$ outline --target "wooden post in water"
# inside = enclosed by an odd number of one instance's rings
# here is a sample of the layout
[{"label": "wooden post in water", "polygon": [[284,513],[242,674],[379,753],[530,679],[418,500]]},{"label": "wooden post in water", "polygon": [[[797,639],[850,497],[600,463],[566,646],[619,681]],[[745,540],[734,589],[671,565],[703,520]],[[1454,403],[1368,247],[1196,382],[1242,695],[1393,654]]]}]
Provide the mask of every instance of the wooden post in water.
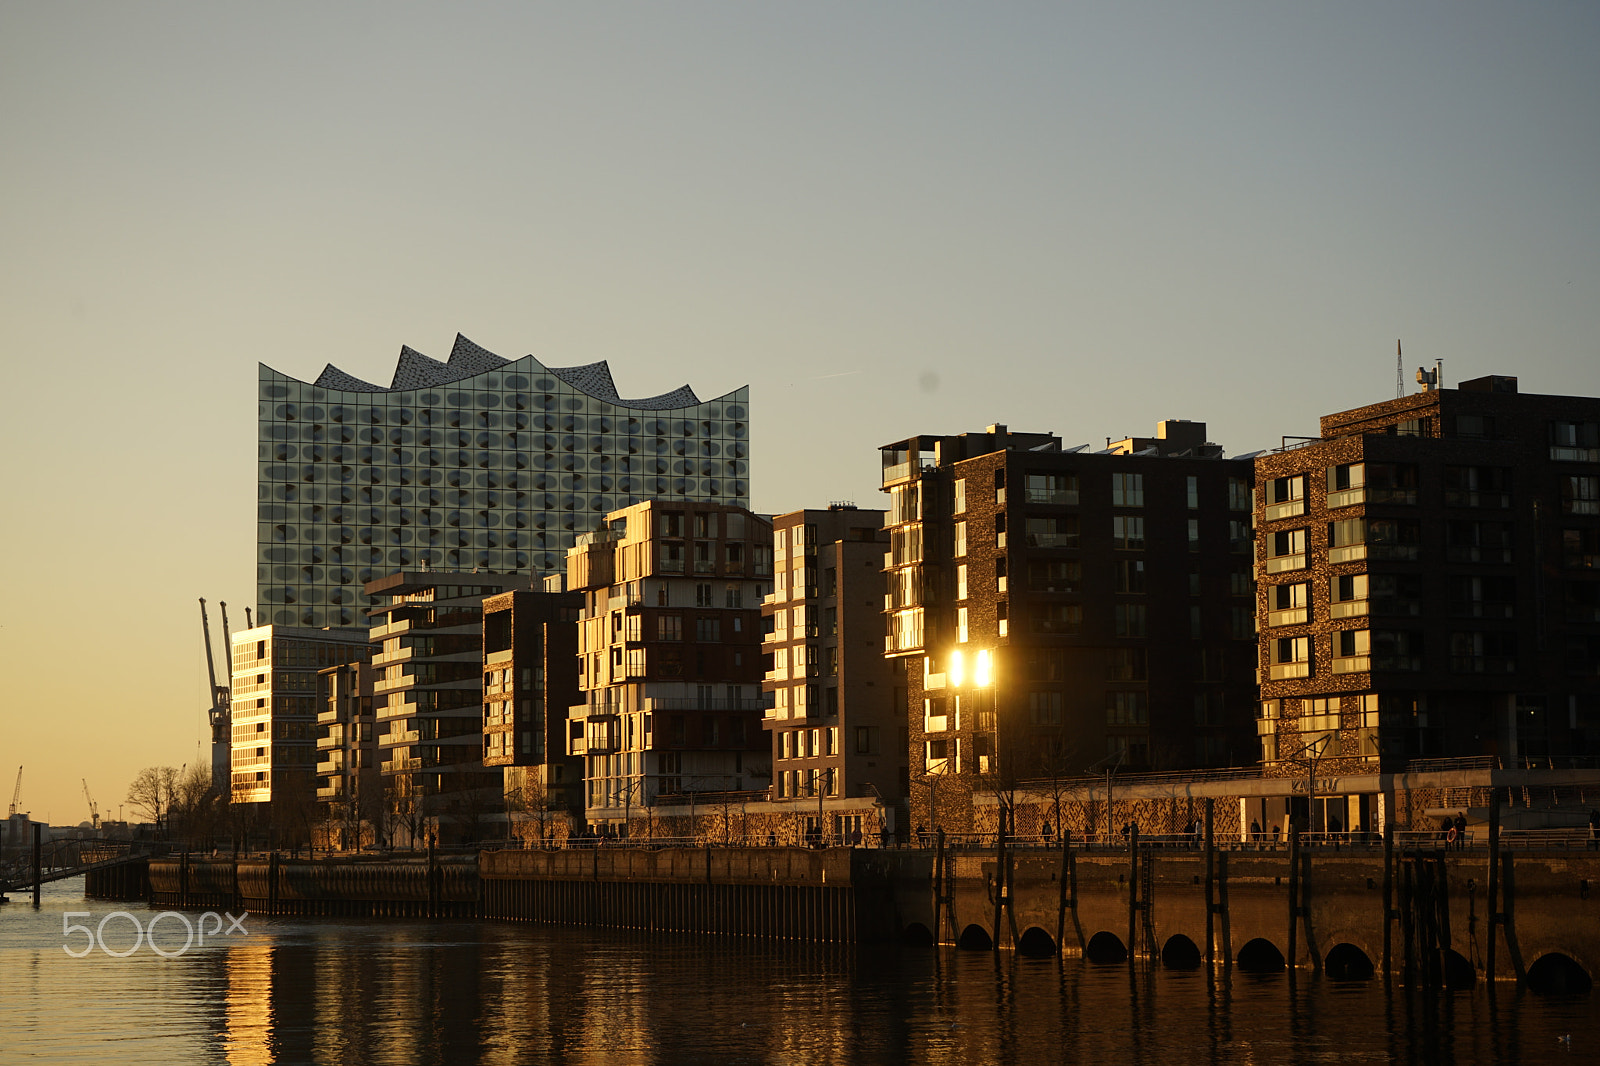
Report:
[{"label": "wooden post in water", "polygon": [[1288,952],[1287,962],[1291,975],[1297,965],[1298,922],[1300,910],[1300,881],[1299,877],[1300,833],[1298,826],[1291,819],[1289,842],[1288,922],[1287,940]]},{"label": "wooden post in water", "polygon": [[1492,994],[1495,986],[1497,942],[1503,917],[1499,896],[1500,846],[1498,789],[1491,789],[1489,812],[1489,855],[1487,915],[1488,935],[1485,964],[1488,987]]},{"label": "wooden post in water", "polygon": [[1386,980],[1388,980],[1393,968],[1392,951],[1392,938],[1393,924],[1396,914],[1393,904],[1394,876],[1394,828],[1392,820],[1386,819],[1384,827],[1382,889],[1383,926],[1382,949],[1383,966]]},{"label": "wooden post in water", "polygon": [[1215,916],[1216,912],[1215,891],[1216,852],[1214,832],[1214,797],[1206,797],[1204,801],[1205,821],[1205,852],[1204,875],[1205,879],[1204,900],[1206,910],[1205,959],[1208,968],[1214,964],[1215,948]]},{"label": "wooden post in water", "polygon": [[1005,819],[1005,809],[1003,804],[1000,808],[997,836],[996,862],[994,880],[994,894],[992,951],[998,952],[1000,948],[1001,926],[1006,899],[1005,841],[1006,837]]},{"label": "wooden post in water", "polygon": [[1138,843],[1139,831],[1136,824],[1130,827],[1129,839],[1130,851],[1128,897],[1128,931],[1127,945],[1129,967],[1134,967],[1136,952],[1137,915],[1139,904],[1138,895],[1139,847]]},{"label": "wooden post in water", "polygon": [[1061,841],[1062,853],[1058,878],[1058,917],[1056,939],[1058,954],[1063,951],[1065,928],[1065,917],[1068,906],[1068,890],[1071,873],[1071,832],[1063,827],[1061,833]]}]

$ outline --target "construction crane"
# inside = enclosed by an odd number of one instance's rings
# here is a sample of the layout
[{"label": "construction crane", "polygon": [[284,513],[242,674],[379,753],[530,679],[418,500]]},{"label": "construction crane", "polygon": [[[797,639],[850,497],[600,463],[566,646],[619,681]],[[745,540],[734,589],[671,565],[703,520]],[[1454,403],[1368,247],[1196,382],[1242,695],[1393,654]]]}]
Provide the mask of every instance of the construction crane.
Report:
[{"label": "construction crane", "polygon": [[[227,780],[231,745],[231,684],[218,685],[205,600],[202,596],[199,601],[201,611],[211,695],[211,705],[208,712],[208,718],[211,729],[212,749],[211,768],[214,788],[224,788]],[[229,676],[225,679],[231,683],[231,648],[228,643],[225,603],[222,603],[225,646],[228,651],[228,664]]]},{"label": "construction crane", "polygon": [[14,817],[17,813],[18,807],[20,803],[20,795],[22,780],[23,767],[19,765],[13,796],[9,808],[8,817]]},{"label": "construction crane", "polygon": [[91,795],[87,785],[86,779],[81,779],[83,782],[83,791],[90,808],[93,828],[98,829],[100,825],[101,816],[97,806]]}]

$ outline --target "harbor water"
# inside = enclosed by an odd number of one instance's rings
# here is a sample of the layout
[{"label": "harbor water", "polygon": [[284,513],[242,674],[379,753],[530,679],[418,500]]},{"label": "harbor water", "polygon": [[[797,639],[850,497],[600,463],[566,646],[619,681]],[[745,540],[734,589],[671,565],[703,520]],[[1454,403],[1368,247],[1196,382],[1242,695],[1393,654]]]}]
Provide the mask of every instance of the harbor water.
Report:
[{"label": "harbor water", "polygon": [[1139,1063],[1190,1066],[1201,1063],[1600,1062],[1600,993],[1540,997],[1510,988],[1421,994],[1379,980],[1343,983],[1304,974],[1210,976],[1205,970],[1178,971],[930,948],[838,947],[728,938],[657,937],[481,920],[268,919],[187,912],[181,917],[137,904],[85,900],[78,878],[46,886],[40,910],[21,892],[0,910],[0,1063],[230,1064],[309,1063],[938,1063],[942,1064]]}]

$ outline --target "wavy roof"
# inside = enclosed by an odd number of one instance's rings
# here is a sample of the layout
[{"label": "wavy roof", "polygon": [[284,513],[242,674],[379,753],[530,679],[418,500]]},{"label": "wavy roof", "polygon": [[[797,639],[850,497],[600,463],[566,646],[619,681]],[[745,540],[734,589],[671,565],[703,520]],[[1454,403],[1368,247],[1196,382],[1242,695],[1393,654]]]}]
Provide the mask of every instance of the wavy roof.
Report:
[{"label": "wavy roof", "polygon": [[[391,385],[385,387],[368,382],[349,374],[329,363],[313,384],[330,390],[377,393],[403,391],[440,386],[475,376],[514,362],[491,352],[458,333],[447,363],[435,360],[407,346],[402,347]],[[637,409],[677,409],[696,405],[701,402],[689,385],[653,397],[626,399],[619,396],[606,361],[572,367],[543,367],[549,372],[585,394],[622,406]]]}]

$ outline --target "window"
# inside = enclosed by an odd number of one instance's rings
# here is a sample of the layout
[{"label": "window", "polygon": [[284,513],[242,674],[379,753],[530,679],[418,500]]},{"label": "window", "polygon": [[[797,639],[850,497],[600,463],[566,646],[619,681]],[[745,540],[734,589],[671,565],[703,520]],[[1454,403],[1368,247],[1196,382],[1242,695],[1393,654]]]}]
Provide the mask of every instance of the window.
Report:
[{"label": "window", "polygon": [[1374,573],[1368,579],[1372,614],[1418,616],[1421,612],[1421,577],[1415,574]]},{"label": "window", "polygon": [[966,478],[954,480],[952,494],[952,514],[962,514],[967,510],[966,501]]},{"label": "window", "polygon": [[1375,671],[1419,671],[1423,669],[1423,645],[1422,634],[1414,631],[1376,629],[1371,632],[1371,668]]},{"label": "window", "polygon": [[1309,597],[1310,586],[1307,582],[1272,586],[1268,589],[1269,607],[1267,625],[1272,626],[1279,626],[1303,624],[1308,621]]},{"label": "window", "polygon": [[1333,634],[1334,654],[1331,671],[1335,674],[1367,671],[1370,667],[1370,632],[1366,630],[1342,630]]},{"label": "window", "polygon": [[1508,563],[1512,561],[1512,546],[1514,527],[1510,522],[1446,521],[1446,559],[1451,562]]},{"label": "window", "polygon": [[1082,606],[1077,604],[1046,604],[1038,606],[1032,613],[1033,627],[1035,632],[1063,635],[1073,635],[1081,632],[1082,624]]},{"label": "window", "polygon": [[1112,473],[1112,502],[1114,506],[1139,507],[1144,504],[1143,478],[1142,474],[1128,473]]},{"label": "window", "polygon": [[1191,475],[1186,477],[1186,501],[1188,509],[1194,510],[1199,508],[1199,480],[1198,476]]},{"label": "window", "polygon": [[1145,560],[1133,560],[1121,559],[1114,562],[1114,569],[1117,592],[1125,594],[1142,594],[1145,590]]},{"label": "window", "polygon": [[1146,636],[1146,606],[1142,604],[1115,604],[1114,612],[1115,636],[1127,638],[1141,638]]},{"label": "window", "polygon": [[724,606],[728,608],[743,608],[743,603],[742,586],[731,584],[725,587],[725,593]]},{"label": "window", "polygon": [[1515,632],[1455,632],[1450,634],[1451,672],[1475,674],[1481,673],[1500,674],[1513,673],[1516,668],[1517,645]]},{"label": "window", "polygon": [[703,617],[696,620],[696,639],[700,642],[720,642],[720,619],[715,617]]},{"label": "window", "polygon": [[1511,492],[1512,472],[1509,468],[1486,466],[1451,466],[1443,469],[1444,499],[1445,506],[1504,509],[1511,507]]},{"label": "window", "polygon": [[1252,511],[1252,485],[1248,479],[1230,477],[1228,482],[1229,500],[1229,509],[1236,511]]},{"label": "window", "polygon": [[1269,665],[1269,679],[1273,680],[1311,676],[1311,637],[1287,637],[1274,640],[1269,643],[1271,658]]},{"label": "window", "polygon": [[1459,575],[1450,577],[1451,613],[1459,616],[1497,618],[1513,617],[1516,594],[1515,579],[1509,576],[1469,576]]},{"label": "window", "polygon": [[1365,464],[1361,463],[1336,465],[1327,469],[1327,507],[1331,509],[1363,502],[1365,498]]},{"label": "window", "polygon": [[967,523],[964,519],[954,523],[954,533],[952,549],[952,553],[957,556],[967,555]]},{"label": "window", "polygon": [[876,738],[879,727],[867,726],[856,727],[856,753],[861,754],[875,754],[877,750]]},{"label": "window", "polygon": [[1107,679],[1113,681],[1145,681],[1147,677],[1145,649],[1141,648],[1118,648],[1109,650]]},{"label": "window", "polygon": [[695,585],[696,595],[695,605],[698,607],[710,607],[714,606],[712,587],[710,584],[699,583]]},{"label": "window", "polygon": [[1141,726],[1148,725],[1148,705],[1146,693],[1135,691],[1112,691],[1107,693],[1107,724],[1117,726]]},{"label": "window", "polygon": [[662,641],[682,641],[682,619],[681,615],[663,613],[656,616],[656,639]]},{"label": "window", "polygon": [[1334,619],[1364,615],[1368,613],[1368,576],[1364,574],[1333,576],[1329,580],[1330,617]]},{"label": "window", "polygon": [[684,514],[680,512],[669,512],[661,513],[660,526],[660,534],[665,537],[672,537],[681,538],[684,534]]},{"label": "window", "polygon": [[1418,471],[1415,464],[1403,463],[1369,463],[1367,467],[1366,486],[1368,501],[1374,503],[1401,504],[1415,504],[1417,500]]},{"label": "window", "polygon": [[1600,570],[1600,529],[1592,528],[1568,528],[1562,530],[1562,564],[1566,569]]},{"label": "window", "polygon": [[728,569],[743,569],[743,543],[734,542],[725,544],[725,556]]},{"label": "window", "polygon": [[1079,546],[1079,521],[1076,515],[1062,516],[1029,516],[1025,517],[1024,534],[1026,546],[1033,548],[1075,548]]},{"label": "window", "polygon": [[1295,475],[1273,479],[1269,484],[1265,518],[1270,521],[1303,514],[1305,509],[1306,475]]},{"label": "window", "polygon": [[1034,691],[1029,693],[1029,723],[1036,727],[1048,727],[1062,725],[1062,694],[1058,691]]},{"label": "window", "polygon": [[1306,560],[1306,529],[1295,529],[1275,532],[1269,535],[1267,541],[1266,573],[1274,573],[1304,568]]},{"label": "window", "polygon": [[1333,522],[1328,525],[1329,564],[1355,561],[1366,558],[1366,523],[1364,519],[1358,518]]},{"label": "window", "polygon": [[1454,427],[1455,435],[1460,437],[1483,438],[1494,438],[1496,434],[1495,420],[1492,416],[1482,415],[1459,414],[1454,417]]},{"label": "window", "polygon": [[714,513],[701,512],[694,514],[695,537],[716,537],[716,517]]},{"label": "window", "polygon": [[1065,593],[1076,593],[1080,591],[1082,572],[1082,563],[1076,560],[1046,562],[1030,561],[1028,571],[1028,590],[1035,591]]},{"label": "window", "polygon": [[1024,502],[1032,504],[1076,506],[1079,502],[1079,489],[1077,474],[1042,474],[1030,473],[1025,476],[1025,491]]},{"label": "window", "polygon": [[956,574],[956,599],[964,599],[968,598],[968,566],[965,562],[957,565]]},{"label": "window", "polygon": [[1600,462],[1600,422],[1576,422],[1558,421],[1551,424],[1551,440],[1550,459],[1558,461]]},{"label": "window", "polygon": [[1249,522],[1238,520],[1229,520],[1229,552],[1248,554],[1252,553],[1253,531]]},{"label": "window", "polygon": [[1303,741],[1312,734],[1338,731],[1341,726],[1340,697],[1323,697],[1302,700],[1297,725]]},{"label": "window", "polygon": [[957,611],[957,631],[956,638],[958,643],[967,643],[969,638],[968,623],[968,607],[959,607]]},{"label": "window", "polygon": [[1600,477],[1588,476],[1566,476],[1561,479],[1561,511],[1566,514],[1595,515],[1600,513]]},{"label": "window", "polygon": [[1144,516],[1130,515],[1113,515],[1113,547],[1122,550],[1143,550],[1145,546],[1144,535]]},{"label": "window", "polygon": [[1198,552],[1200,549],[1200,525],[1198,519],[1187,519],[1187,536],[1188,550],[1192,552]]}]

